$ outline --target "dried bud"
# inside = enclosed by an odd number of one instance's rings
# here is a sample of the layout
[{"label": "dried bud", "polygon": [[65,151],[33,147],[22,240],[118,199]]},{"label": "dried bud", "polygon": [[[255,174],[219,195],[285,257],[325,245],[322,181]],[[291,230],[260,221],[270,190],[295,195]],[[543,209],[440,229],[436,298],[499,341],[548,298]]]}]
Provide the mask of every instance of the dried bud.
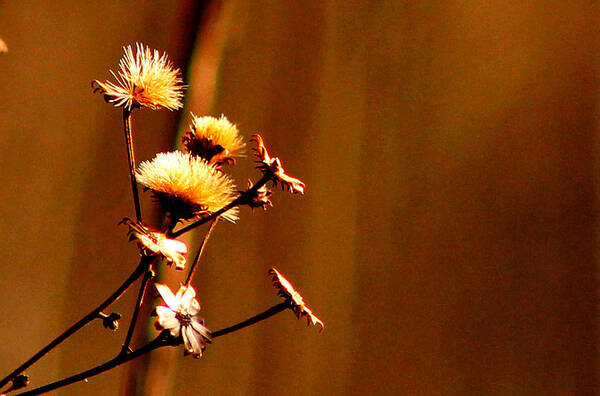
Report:
[{"label": "dried bud", "polygon": [[254,140],[257,144],[256,153],[258,168],[262,171],[264,175],[269,176],[273,183],[273,185],[281,184],[283,188],[288,190],[292,193],[304,194],[305,185],[301,180],[287,175],[278,157],[270,157],[263,140],[260,135],[254,135],[252,140]]},{"label": "dried bud", "polygon": [[112,314],[106,315],[102,313],[99,314],[102,319],[103,323],[103,326],[108,329],[114,331],[118,330],[119,324],[119,320],[121,319],[121,315],[118,313],[113,312]]},{"label": "dried bud", "polygon": [[12,380],[12,385],[11,390],[16,390],[21,389],[25,387],[29,384],[30,380],[29,376],[24,374],[20,374]]},{"label": "dried bud", "polygon": [[[267,187],[263,185],[251,194],[247,195],[243,203],[249,205],[252,209],[261,207],[263,210],[267,210],[267,206],[274,206],[270,200],[272,193]],[[247,193],[252,189],[253,183],[248,179],[248,190],[244,192],[245,191],[240,191],[241,194]]]}]

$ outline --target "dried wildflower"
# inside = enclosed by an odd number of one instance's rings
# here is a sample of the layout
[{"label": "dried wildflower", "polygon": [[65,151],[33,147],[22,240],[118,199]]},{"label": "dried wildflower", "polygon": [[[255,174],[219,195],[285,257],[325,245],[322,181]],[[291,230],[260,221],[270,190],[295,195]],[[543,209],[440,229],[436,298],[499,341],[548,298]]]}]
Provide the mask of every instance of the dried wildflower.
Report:
[{"label": "dried wildflower", "polygon": [[[252,209],[260,207],[264,210],[266,210],[268,206],[273,206],[272,202],[270,201],[270,197],[273,193],[264,185],[259,188],[252,194],[248,194],[242,204],[248,204]],[[253,183],[248,179],[248,191],[252,189]],[[239,191],[239,193],[243,194],[247,192],[242,191]]]},{"label": "dried wildflower", "polygon": [[[235,187],[230,178],[202,159],[189,154],[177,151],[165,153],[160,153],[151,161],[142,162],[139,166],[136,175],[137,181],[152,191],[163,208],[173,217],[179,219],[189,219],[210,214],[220,209],[228,204],[234,199]],[[238,218],[237,209],[233,208],[220,216],[224,219],[233,222]]]},{"label": "dried wildflower", "polygon": [[272,279],[273,284],[278,291],[278,295],[289,301],[291,308],[298,318],[306,317],[308,325],[312,324],[321,326],[320,332],[324,330],[324,323],[316,316],[312,312],[305,304],[302,297],[288,280],[278,271],[274,268],[271,268],[268,272]]},{"label": "dried wildflower", "polygon": [[194,359],[201,356],[207,342],[210,342],[211,334],[209,330],[204,326],[204,322],[201,318],[197,316],[200,310],[200,304],[195,297],[196,293],[192,286],[181,286],[175,296],[169,287],[163,284],[157,283],[156,287],[162,298],[167,305],[165,306],[161,305],[156,307],[156,312],[158,316],[155,326],[159,329],[169,330],[172,336],[177,337],[181,335],[187,352],[193,355]]},{"label": "dried wildflower", "polygon": [[8,48],[5,42],[0,38],[0,53],[4,53],[8,52]]},{"label": "dried wildflower", "polygon": [[123,107],[128,110],[140,107],[147,107],[153,109],[165,108],[170,110],[174,110],[182,107],[183,88],[182,80],[178,69],[174,69],[172,64],[167,58],[166,52],[161,55],[158,50],[153,50],[137,42],[135,55],[131,46],[124,47],[124,56],[119,62],[119,70],[116,74],[111,71],[117,82],[115,83],[109,81],[103,82],[96,80],[91,83],[95,90],[103,94],[106,101],[112,103],[117,107]]},{"label": "dried wildflower", "polygon": [[254,135],[253,139],[257,144],[257,148],[255,149],[259,164],[258,168],[262,171],[264,175],[268,175],[275,186],[279,181],[284,189],[288,189],[290,192],[295,193],[303,194],[305,185],[302,181],[286,174],[278,157],[270,157],[262,139],[261,135]]},{"label": "dried wildflower", "polygon": [[165,234],[152,230],[140,222],[134,222],[128,218],[124,218],[120,223],[128,224],[129,229],[128,233],[130,241],[136,239],[141,250],[144,255],[159,254],[166,259],[168,264],[175,264],[175,269],[180,270],[184,269],[186,261],[185,255],[188,251],[187,246],[184,242],[177,240],[167,238]]},{"label": "dried wildflower", "polygon": [[221,165],[230,163],[235,164],[234,156],[240,156],[245,145],[239,135],[238,128],[233,124],[229,122],[225,116],[218,118],[210,116],[198,117],[192,114],[192,123],[188,132],[182,139],[184,145],[191,154],[199,156],[211,163]]}]

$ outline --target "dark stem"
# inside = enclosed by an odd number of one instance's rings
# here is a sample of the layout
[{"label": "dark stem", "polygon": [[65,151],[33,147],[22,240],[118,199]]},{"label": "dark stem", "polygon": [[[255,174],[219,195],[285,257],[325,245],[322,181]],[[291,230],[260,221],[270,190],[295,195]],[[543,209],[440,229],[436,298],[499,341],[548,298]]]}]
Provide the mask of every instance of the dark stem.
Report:
[{"label": "dark stem", "polygon": [[128,156],[130,178],[133,197],[137,221],[141,221],[142,219],[140,203],[137,186],[135,174],[136,170],[134,149],[133,144],[133,140],[131,128],[131,111],[124,108],[123,111],[123,123],[126,143]]},{"label": "dark stem", "polygon": [[120,297],[130,286],[134,282],[144,273],[152,259],[148,257],[142,257],[138,266],[134,271],[113,294],[95,309],[81,319],[47,345],[25,362],[3,379],[0,382],[0,389],[10,381],[25,370],[66,339],[86,325],[86,324],[99,317],[99,313]]},{"label": "dark stem", "polygon": [[98,366],[80,373],[29,391],[18,394],[20,395],[38,395],[75,383],[102,373],[140,356],[145,354],[160,347],[172,344],[165,340],[168,332],[163,332],[156,338],[144,346],[132,352],[125,355],[121,354],[114,358]]},{"label": "dark stem", "polygon": [[257,190],[265,184],[271,179],[271,175],[264,175],[253,187],[241,194],[233,201],[224,207],[213,213],[212,214],[197,221],[173,233],[173,237],[176,237],[212,220],[234,207],[244,203],[244,201],[252,194],[256,193]]},{"label": "dark stem", "polygon": [[136,323],[138,318],[146,288],[148,280],[152,277],[152,270],[149,268],[147,268],[142,279],[137,299],[134,310],[125,340],[121,350],[121,354],[125,354],[131,351],[129,347],[132,339]]},{"label": "dark stem", "polygon": [[270,308],[265,311],[246,320],[235,325],[216,331],[211,334],[213,338],[219,337],[241,329],[251,325],[268,318],[286,309],[291,307],[289,300],[281,303]]},{"label": "dark stem", "polygon": [[187,287],[190,284],[198,264],[199,260],[203,253],[204,249],[211,234],[217,223],[218,218],[214,218],[212,222],[202,241],[201,245],[198,250],[193,263],[188,274],[188,275],[185,283]]}]

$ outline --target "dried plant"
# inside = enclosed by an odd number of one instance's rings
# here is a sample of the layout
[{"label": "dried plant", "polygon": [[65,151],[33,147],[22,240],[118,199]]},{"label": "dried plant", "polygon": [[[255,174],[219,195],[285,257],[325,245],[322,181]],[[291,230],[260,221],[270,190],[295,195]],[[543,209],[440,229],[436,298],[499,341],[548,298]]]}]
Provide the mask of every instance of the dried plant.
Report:
[{"label": "dried plant", "polygon": [[[232,180],[225,172],[225,165],[236,165],[234,158],[242,156],[245,145],[237,127],[224,117],[198,117],[192,114],[192,124],[181,141],[188,152],[158,153],[154,159],[136,165],[132,129],[132,112],[139,108],[176,110],[182,107],[183,87],[178,70],[173,67],[166,55],[137,43],[135,50],[131,46],[125,47],[114,82],[92,81],[94,91],[103,94],[105,101],[123,110],[123,126],[128,157],[132,196],[136,216],[135,221],[126,216],[119,224],[127,225],[129,241],[137,241],[140,259],[136,268],[108,298],[0,381],[0,389],[4,388],[4,394],[26,387],[30,381],[24,371],[87,324],[97,319],[101,321],[104,327],[113,331],[118,330],[121,314],[104,312],[141,277],[139,289],[124,342],[115,357],[88,370],[23,393],[23,395],[37,395],[57,389],[104,372],[158,348],[183,345],[184,353],[200,359],[209,344],[219,337],[261,321],[286,309],[291,309],[298,318],[306,318],[309,324],[318,325],[323,330],[324,324],[306,305],[302,297],[285,277],[275,268],[268,270],[274,285],[284,301],[248,319],[229,327],[211,332],[200,317],[200,304],[191,283],[208,240],[219,219],[235,222],[238,218],[240,206],[266,209],[272,205],[271,199],[272,193],[265,185],[270,181],[293,193],[304,194],[305,186],[302,181],[287,174],[278,157],[270,157],[261,135],[255,135],[257,162],[263,176],[255,182],[249,180],[247,190],[237,191]],[[155,307],[157,336],[145,345],[132,346],[132,339],[147,289],[152,283],[165,303]],[[150,192],[168,218],[161,229],[143,223],[137,183]],[[156,282],[155,270],[162,261],[182,273],[187,267],[187,275],[175,294],[168,285]],[[178,237],[206,223],[210,223],[191,264],[187,265],[188,247]]]}]

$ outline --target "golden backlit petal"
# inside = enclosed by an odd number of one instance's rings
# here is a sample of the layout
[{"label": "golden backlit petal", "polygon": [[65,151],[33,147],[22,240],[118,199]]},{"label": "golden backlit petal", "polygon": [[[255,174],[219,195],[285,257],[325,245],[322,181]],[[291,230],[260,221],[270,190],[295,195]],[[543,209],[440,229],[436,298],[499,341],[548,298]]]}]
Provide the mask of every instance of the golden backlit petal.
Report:
[{"label": "golden backlit petal", "polygon": [[8,48],[5,42],[0,38],[0,53],[4,53],[8,52]]}]

